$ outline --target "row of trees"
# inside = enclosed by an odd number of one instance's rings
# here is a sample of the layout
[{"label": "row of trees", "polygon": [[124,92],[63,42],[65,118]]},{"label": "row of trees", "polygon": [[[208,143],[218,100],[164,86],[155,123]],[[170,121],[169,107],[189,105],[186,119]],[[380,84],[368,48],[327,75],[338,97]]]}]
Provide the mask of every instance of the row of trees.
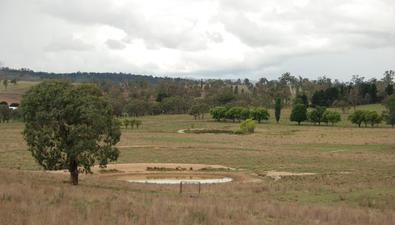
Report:
[{"label": "row of trees", "polygon": [[339,112],[330,110],[327,110],[326,107],[317,106],[314,110],[313,110],[309,112],[308,113],[306,105],[302,104],[298,104],[293,107],[290,117],[290,120],[296,122],[300,125],[301,122],[308,121],[314,123],[315,126],[317,122],[320,126],[321,122],[323,122],[327,124],[330,123],[333,125],[341,121],[341,116]]},{"label": "row of trees", "polygon": [[348,116],[348,120],[350,120],[353,124],[357,124],[360,127],[362,123],[364,123],[366,128],[368,123],[371,124],[372,128],[376,123],[377,125],[382,122],[383,118],[381,115],[380,115],[375,111],[373,111],[358,109]]},{"label": "row of trees", "polygon": [[233,107],[229,109],[225,107],[221,106],[218,106],[210,110],[210,113],[213,119],[215,119],[220,122],[222,118],[223,119],[228,120],[232,120],[234,123],[237,119],[240,123],[241,120],[245,120],[250,119],[255,120],[259,123],[263,120],[267,120],[271,117],[267,109],[260,107],[262,108],[255,108],[251,110],[247,108],[239,107]]},{"label": "row of trees", "polygon": [[[372,127],[375,125],[381,123],[384,119],[388,125],[392,125],[393,128],[395,124],[395,96],[393,95],[385,99],[384,106],[385,104],[386,110],[381,115],[376,111],[372,111],[360,109],[355,110],[352,114],[348,115],[347,119],[360,127],[362,123],[365,124],[365,128],[369,123]],[[320,126],[321,122],[334,124],[341,121],[341,116],[339,112],[328,110],[323,106],[318,106],[312,111],[308,112],[306,105],[302,104],[298,104],[293,107],[290,117],[290,120],[296,122],[299,124],[304,121],[308,121],[314,123],[314,126],[317,122]]]},{"label": "row of trees", "polygon": [[134,127],[135,126],[136,126],[137,130],[142,123],[142,120],[134,118],[130,119],[126,118],[123,121],[123,125],[125,125],[126,129],[127,129],[130,124],[132,130]]},{"label": "row of trees", "polygon": [[366,128],[367,124],[369,124],[373,127],[376,123],[377,125],[380,123],[384,120],[388,124],[394,127],[395,123],[395,96],[393,95],[386,99],[385,100],[384,104],[387,110],[383,112],[382,115],[379,114],[375,111],[364,110],[360,109],[356,110],[351,114],[348,116],[348,120],[349,120],[353,123],[358,125],[360,127],[362,123],[364,123]]}]

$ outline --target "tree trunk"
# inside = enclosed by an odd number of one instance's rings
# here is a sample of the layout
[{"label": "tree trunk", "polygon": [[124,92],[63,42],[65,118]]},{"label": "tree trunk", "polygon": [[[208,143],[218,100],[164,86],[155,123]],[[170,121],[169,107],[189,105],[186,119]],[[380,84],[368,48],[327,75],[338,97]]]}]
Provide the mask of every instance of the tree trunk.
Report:
[{"label": "tree trunk", "polygon": [[71,183],[74,185],[78,185],[78,172],[77,163],[74,161],[73,161],[70,166]]}]

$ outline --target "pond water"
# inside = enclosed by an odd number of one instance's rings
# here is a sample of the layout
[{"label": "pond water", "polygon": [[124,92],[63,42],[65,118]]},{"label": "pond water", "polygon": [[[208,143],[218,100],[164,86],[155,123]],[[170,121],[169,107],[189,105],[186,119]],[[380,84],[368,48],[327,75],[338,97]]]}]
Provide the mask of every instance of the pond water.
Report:
[{"label": "pond water", "polygon": [[125,180],[129,182],[138,183],[163,184],[180,184],[180,182],[197,183],[206,184],[231,182],[232,180],[231,178],[215,176],[208,176],[186,175],[170,175],[172,176],[166,175],[138,175],[134,176],[124,176],[117,179]]}]

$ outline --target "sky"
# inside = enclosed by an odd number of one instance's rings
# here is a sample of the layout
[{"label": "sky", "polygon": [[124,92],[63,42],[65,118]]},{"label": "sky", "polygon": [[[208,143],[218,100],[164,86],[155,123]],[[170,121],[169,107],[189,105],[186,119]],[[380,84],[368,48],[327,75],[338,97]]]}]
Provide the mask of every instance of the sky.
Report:
[{"label": "sky", "polygon": [[395,70],[395,0],[259,0],[143,0],[0,0],[0,66],[17,69],[28,68],[35,71],[56,72],[118,72],[159,76],[205,79],[241,79],[258,80],[263,77],[269,80],[276,79],[286,72],[290,72],[292,76],[313,79],[324,76],[346,82],[355,74],[367,79],[374,78],[381,79],[386,70]]}]

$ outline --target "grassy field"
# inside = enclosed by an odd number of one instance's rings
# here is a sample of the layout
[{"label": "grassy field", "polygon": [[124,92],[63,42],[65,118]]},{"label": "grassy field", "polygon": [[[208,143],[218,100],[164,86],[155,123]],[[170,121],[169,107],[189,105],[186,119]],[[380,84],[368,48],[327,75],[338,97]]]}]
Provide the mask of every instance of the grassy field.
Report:
[{"label": "grassy field", "polygon": [[[205,120],[195,120],[189,115],[176,115],[141,117],[143,124],[139,129],[122,129],[123,134],[119,145],[122,154],[116,163],[188,163],[224,165],[238,170],[222,172],[244,174],[259,181],[253,182],[235,182],[224,184],[212,184],[202,185],[202,192],[199,197],[180,196],[178,185],[135,184],[93,175],[81,176],[80,185],[72,186],[61,183],[68,178],[68,174],[55,174],[39,172],[40,168],[27,150],[22,136],[23,123],[0,123],[0,224],[206,224],[395,224],[395,129],[383,124],[373,128],[359,128],[348,121],[344,121],[334,126],[305,124],[299,125],[289,122],[290,109],[283,109],[281,121],[278,125],[273,118],[258,125],[255,133],[250,135],[177,133],[182,129],[189,129],[191,121],[195,123],[195,128],[238,129],[239,124],[231,122],[213,122],[207,114]],[[266,175],[270,171],[304,173],[315,173],[307,176],[284,176],[276,180]],[[363,108],[381,112],[384,108],[379,105],[370,105]]]},{"label": "grassy field", "polygon": [[2,85],[0,89],[0,101],[5,101],[9,103],[7,104],[16,103],[20,103],[23,93],[31,87],[39,83],[39,82],[19,81],[16,85],[9,83],[6,89],[3,85]]}]

